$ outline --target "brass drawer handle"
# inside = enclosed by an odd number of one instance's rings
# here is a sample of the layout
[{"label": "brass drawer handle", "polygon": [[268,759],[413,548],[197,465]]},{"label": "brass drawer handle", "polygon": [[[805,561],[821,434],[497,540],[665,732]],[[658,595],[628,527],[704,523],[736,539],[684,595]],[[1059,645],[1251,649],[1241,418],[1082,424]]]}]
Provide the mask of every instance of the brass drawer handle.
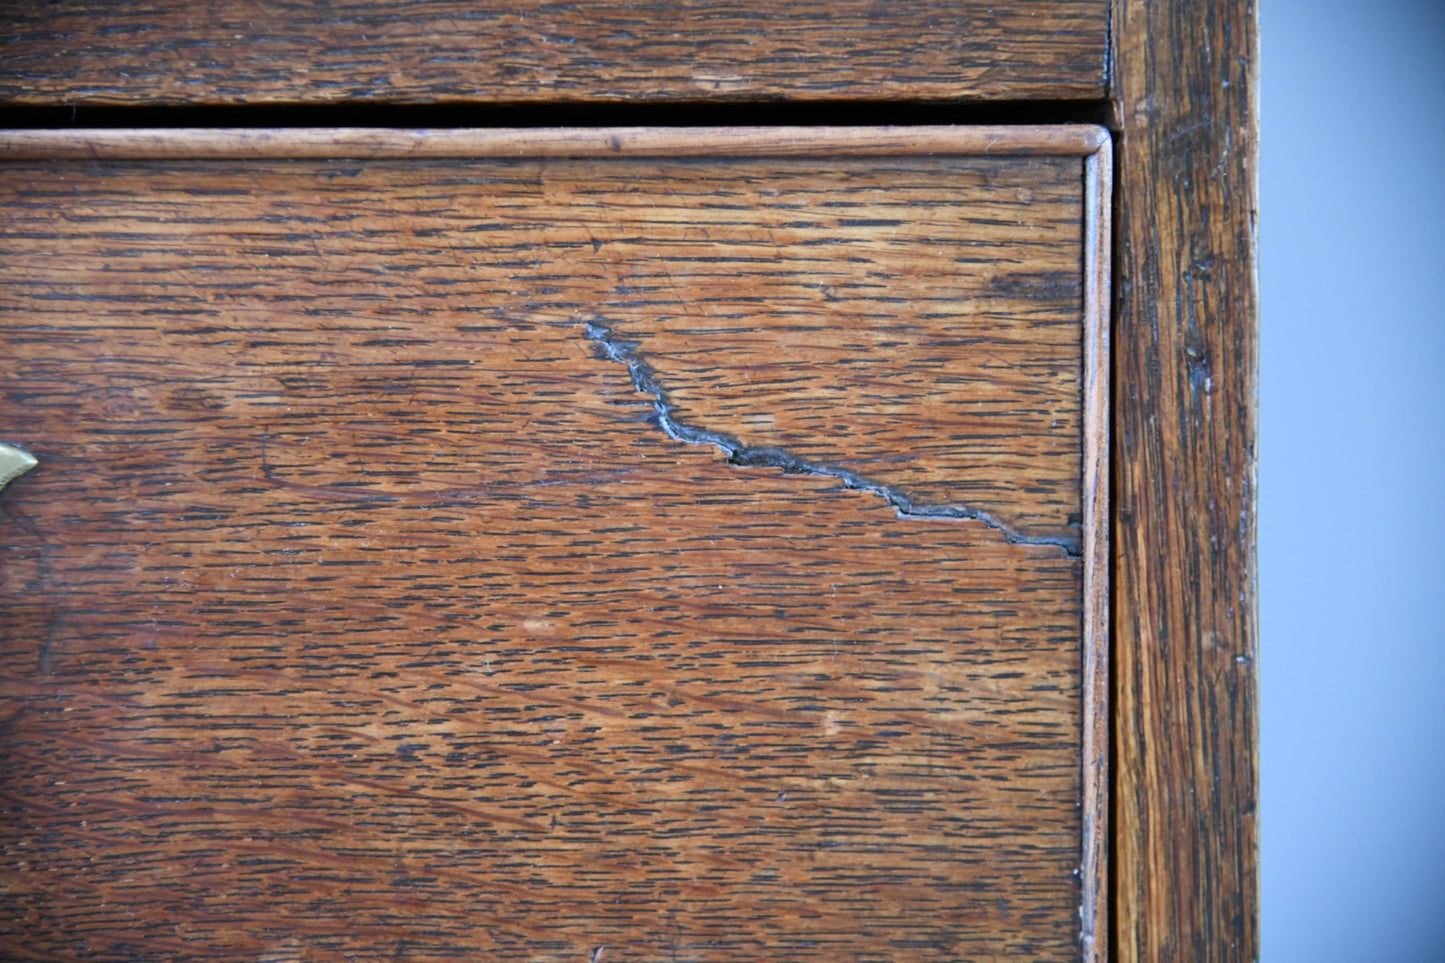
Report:
[{"label": "brass drawer handle", "polygon": [[36,458],[28,452],[20,448],[0,442],[0,491],[10,482],[37,466],[38,462]]}]

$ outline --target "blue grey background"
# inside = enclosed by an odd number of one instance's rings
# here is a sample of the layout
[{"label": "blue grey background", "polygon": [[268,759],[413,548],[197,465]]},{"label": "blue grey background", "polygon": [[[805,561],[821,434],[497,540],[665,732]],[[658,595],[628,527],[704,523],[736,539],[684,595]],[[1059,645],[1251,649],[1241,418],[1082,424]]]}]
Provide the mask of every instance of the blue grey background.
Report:
[{"label": "blue grey background", "polygon": [[1445,342],[1445,4],[1437,0],[1263,0],[1261,7],[1261,411],[1259,544],[1261,569],[1262,941],[1264,962],[1445,961]]}]

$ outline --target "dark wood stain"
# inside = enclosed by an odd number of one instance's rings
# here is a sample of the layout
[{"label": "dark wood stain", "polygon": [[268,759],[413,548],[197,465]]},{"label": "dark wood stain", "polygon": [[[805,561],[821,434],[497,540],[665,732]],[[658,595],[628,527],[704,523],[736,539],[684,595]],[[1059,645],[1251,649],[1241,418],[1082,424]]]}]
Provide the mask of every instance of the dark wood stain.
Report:
[{"label": "dark wood stain", "polygon": [[[1099,289],[1097,167],[1080,155],[708,156],[707,135],[690,134],[692,156],[8,161],[0,170],[0,424],[42,460],[0,498],[0,665],[5,953],[21,958],[291,958],[389,954],[414,959],[1078,959],[1080,907],[1098,895],[1097,829],[1102,605],[1098,411]],[[686,421],[845,466],[944,505],[982,505],[1020,530],[1075,539],[1079,548],[1020,543],[979,519],[910,517],[832,477],[729,463],[713,445],[680,443],[657,426],[657,404],[586,330],[601,322],[634,343]]]},{"label": "dark wood stain", "polygon": [[1257,299],[1254,261],[1257,39],[1254,3],[1243,0],[1182,4],[1119,0],[1115,16],[1117,98],[1122,122],[1115,320],[1114,628],[1116,776],[1115,801],[1117,952],[1124,960],[1247,961],[1258,959],[1255,488]]},{"label": "dark wood stain", "polygon": [[1104,96],[1108,0],[1052,0],[1027,4],[853,0],[666,0],[644,4],[615,0],[576,3],[431,0],[402,4],[357,0],[311,3],[253,0],[203,3],[175,0],[123,6],[99,0],[11,0],[0,15],[5,41],[0,67],[0,99],[13,104],[512,103],[738,100],[902,100],[972,98],[1098,99]]}]

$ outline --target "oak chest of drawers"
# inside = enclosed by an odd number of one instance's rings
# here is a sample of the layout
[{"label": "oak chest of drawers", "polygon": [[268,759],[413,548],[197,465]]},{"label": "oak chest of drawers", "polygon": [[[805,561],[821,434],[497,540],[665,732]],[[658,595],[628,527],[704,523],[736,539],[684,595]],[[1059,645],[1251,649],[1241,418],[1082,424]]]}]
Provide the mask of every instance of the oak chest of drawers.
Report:
[{"label": "oak chest of drawers", "polygon": [[1251,959],[1254,951],[1252,459],[1252,14],[1247,8],[1062,1],[1042,4],[450,4],[16,5],[0,70],[12,130],[0,135],[0,438],[39,459],[0,493],[5,901],[0,943],[13,958],[695,960]]}]

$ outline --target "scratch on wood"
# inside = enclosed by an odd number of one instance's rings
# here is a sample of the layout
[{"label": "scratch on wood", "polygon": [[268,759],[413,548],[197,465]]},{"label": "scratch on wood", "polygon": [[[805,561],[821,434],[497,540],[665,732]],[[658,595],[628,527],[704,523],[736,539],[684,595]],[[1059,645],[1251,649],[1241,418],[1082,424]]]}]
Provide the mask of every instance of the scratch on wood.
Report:
[{"label": "scratch on wood", "polygon": [[900,518],[946,518],[976,520],[999,532],[1011,544],[1055,546],[1071,557],[1079,557],[1082,549],[1076,539],[1064,536],[1030,536],[1019,533],[982,510],[964,505],[917,506],[906,494],[840,467],[808,461],[784,448],[747,446],[733,435],[681,423],[676,416],[677,407],[670,402],[653,369],[638,353],[639,342],[616,338],[611,327],[599,321],[585,322],[586,337],[594,343],[601,358],[623,364],[630,372],[634,389],[652,398],[653,421],[668,437],[687,444],[714,445],[726,455],[729,464],[748,467],[775,467],[786,473],[830,477],[841,481],[844,488],[874,493],[895,508]]}]

